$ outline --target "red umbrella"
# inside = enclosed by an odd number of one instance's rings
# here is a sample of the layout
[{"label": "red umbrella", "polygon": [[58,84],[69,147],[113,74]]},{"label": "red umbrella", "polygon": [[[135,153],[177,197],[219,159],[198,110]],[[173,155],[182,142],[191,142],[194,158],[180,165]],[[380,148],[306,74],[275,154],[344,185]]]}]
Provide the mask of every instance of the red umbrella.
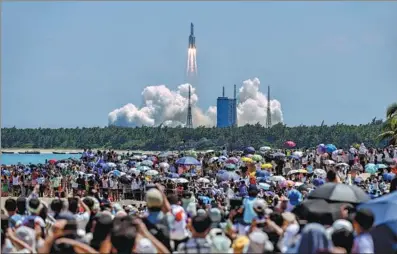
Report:
[{"label": "red umbrella", "polygon": [[296,146],[296,143],[292,141],[286,141],[285,144],[287,147],[292,148]]},{"label": "red umbrella", "polygon": [[52,159],[48,161],[50,164],[55,164],[57,161],[58,160]]}]

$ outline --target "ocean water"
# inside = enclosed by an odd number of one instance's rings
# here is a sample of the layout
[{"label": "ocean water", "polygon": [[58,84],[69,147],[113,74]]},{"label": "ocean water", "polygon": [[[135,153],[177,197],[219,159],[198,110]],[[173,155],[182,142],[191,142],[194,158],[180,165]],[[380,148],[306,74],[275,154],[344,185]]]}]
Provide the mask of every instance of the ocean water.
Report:
[{"label": "ocean water", "polygon": [[77,158],[77,159],[81,158],[81,154],[1,154],[0,157],[0,164],[10,165],[14,165],[19,163],[26,164],[33,163],[31,164],[45,163],[46,160],[50,160],[53,159],[58,160],[72,158]]}]

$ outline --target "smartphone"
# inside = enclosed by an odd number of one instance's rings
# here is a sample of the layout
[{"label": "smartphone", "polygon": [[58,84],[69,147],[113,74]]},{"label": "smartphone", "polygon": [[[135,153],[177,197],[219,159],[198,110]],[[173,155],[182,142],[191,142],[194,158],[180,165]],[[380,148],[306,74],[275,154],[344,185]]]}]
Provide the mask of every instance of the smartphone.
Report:
[{"label": "smartphone", "polygon": [[231,210],[238,209],[241,207],[242,207],[243,203],[243,199],[241,198],[234,198],[230,199],[230,204]]}]

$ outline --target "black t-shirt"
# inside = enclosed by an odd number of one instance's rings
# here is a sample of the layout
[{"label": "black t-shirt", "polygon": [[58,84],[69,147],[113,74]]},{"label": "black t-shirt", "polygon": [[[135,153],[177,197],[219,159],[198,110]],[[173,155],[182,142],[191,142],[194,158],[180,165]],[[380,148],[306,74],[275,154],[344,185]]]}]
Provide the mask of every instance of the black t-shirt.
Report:
[{"label": "black t-shirt", "polygon": [[397,191],[397,176],[395,177],[394,178],[391,182],[390,187],[390,192]]}]

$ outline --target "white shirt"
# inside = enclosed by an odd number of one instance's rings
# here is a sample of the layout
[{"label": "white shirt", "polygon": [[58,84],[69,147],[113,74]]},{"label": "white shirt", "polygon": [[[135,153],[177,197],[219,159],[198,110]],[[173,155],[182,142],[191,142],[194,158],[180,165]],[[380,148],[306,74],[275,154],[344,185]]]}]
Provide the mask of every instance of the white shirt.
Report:
[{"label": "white shirt", "polygon": [[86,226],[89,221],[90,217],[90,214],[87,212],[85,212],[81,214],[75,214],[74,216],[76,220],[77,224],[77,233],[80,235],[85,235],[85,230]]},{"label": "white shirt", "polygon": [[374,245],[372,237],[369,233],[365,233],[358,235],[354,240],[353,247],[351,252],[355,254],[364,253],[374,253]]},{"label": "white shirt", "polygon": [[102,179],[102,187],[104,188],[108,188],[108,179]]},{"label": "white shirt", "polygon": [[176,205],[172,205],[171,207],[171,211],[174,219],[171,225],[172,226],[170,234],[170,238],[173,240],[182,240],[188,237],[188,232],[186,228],[187,224],[187,215],[182,206]]},{"label": "white shirt", "polygon": [[19,176],[15,176],[17,177],[13,177],[13,185],[16,186],[14,185],[19,185]]}]

